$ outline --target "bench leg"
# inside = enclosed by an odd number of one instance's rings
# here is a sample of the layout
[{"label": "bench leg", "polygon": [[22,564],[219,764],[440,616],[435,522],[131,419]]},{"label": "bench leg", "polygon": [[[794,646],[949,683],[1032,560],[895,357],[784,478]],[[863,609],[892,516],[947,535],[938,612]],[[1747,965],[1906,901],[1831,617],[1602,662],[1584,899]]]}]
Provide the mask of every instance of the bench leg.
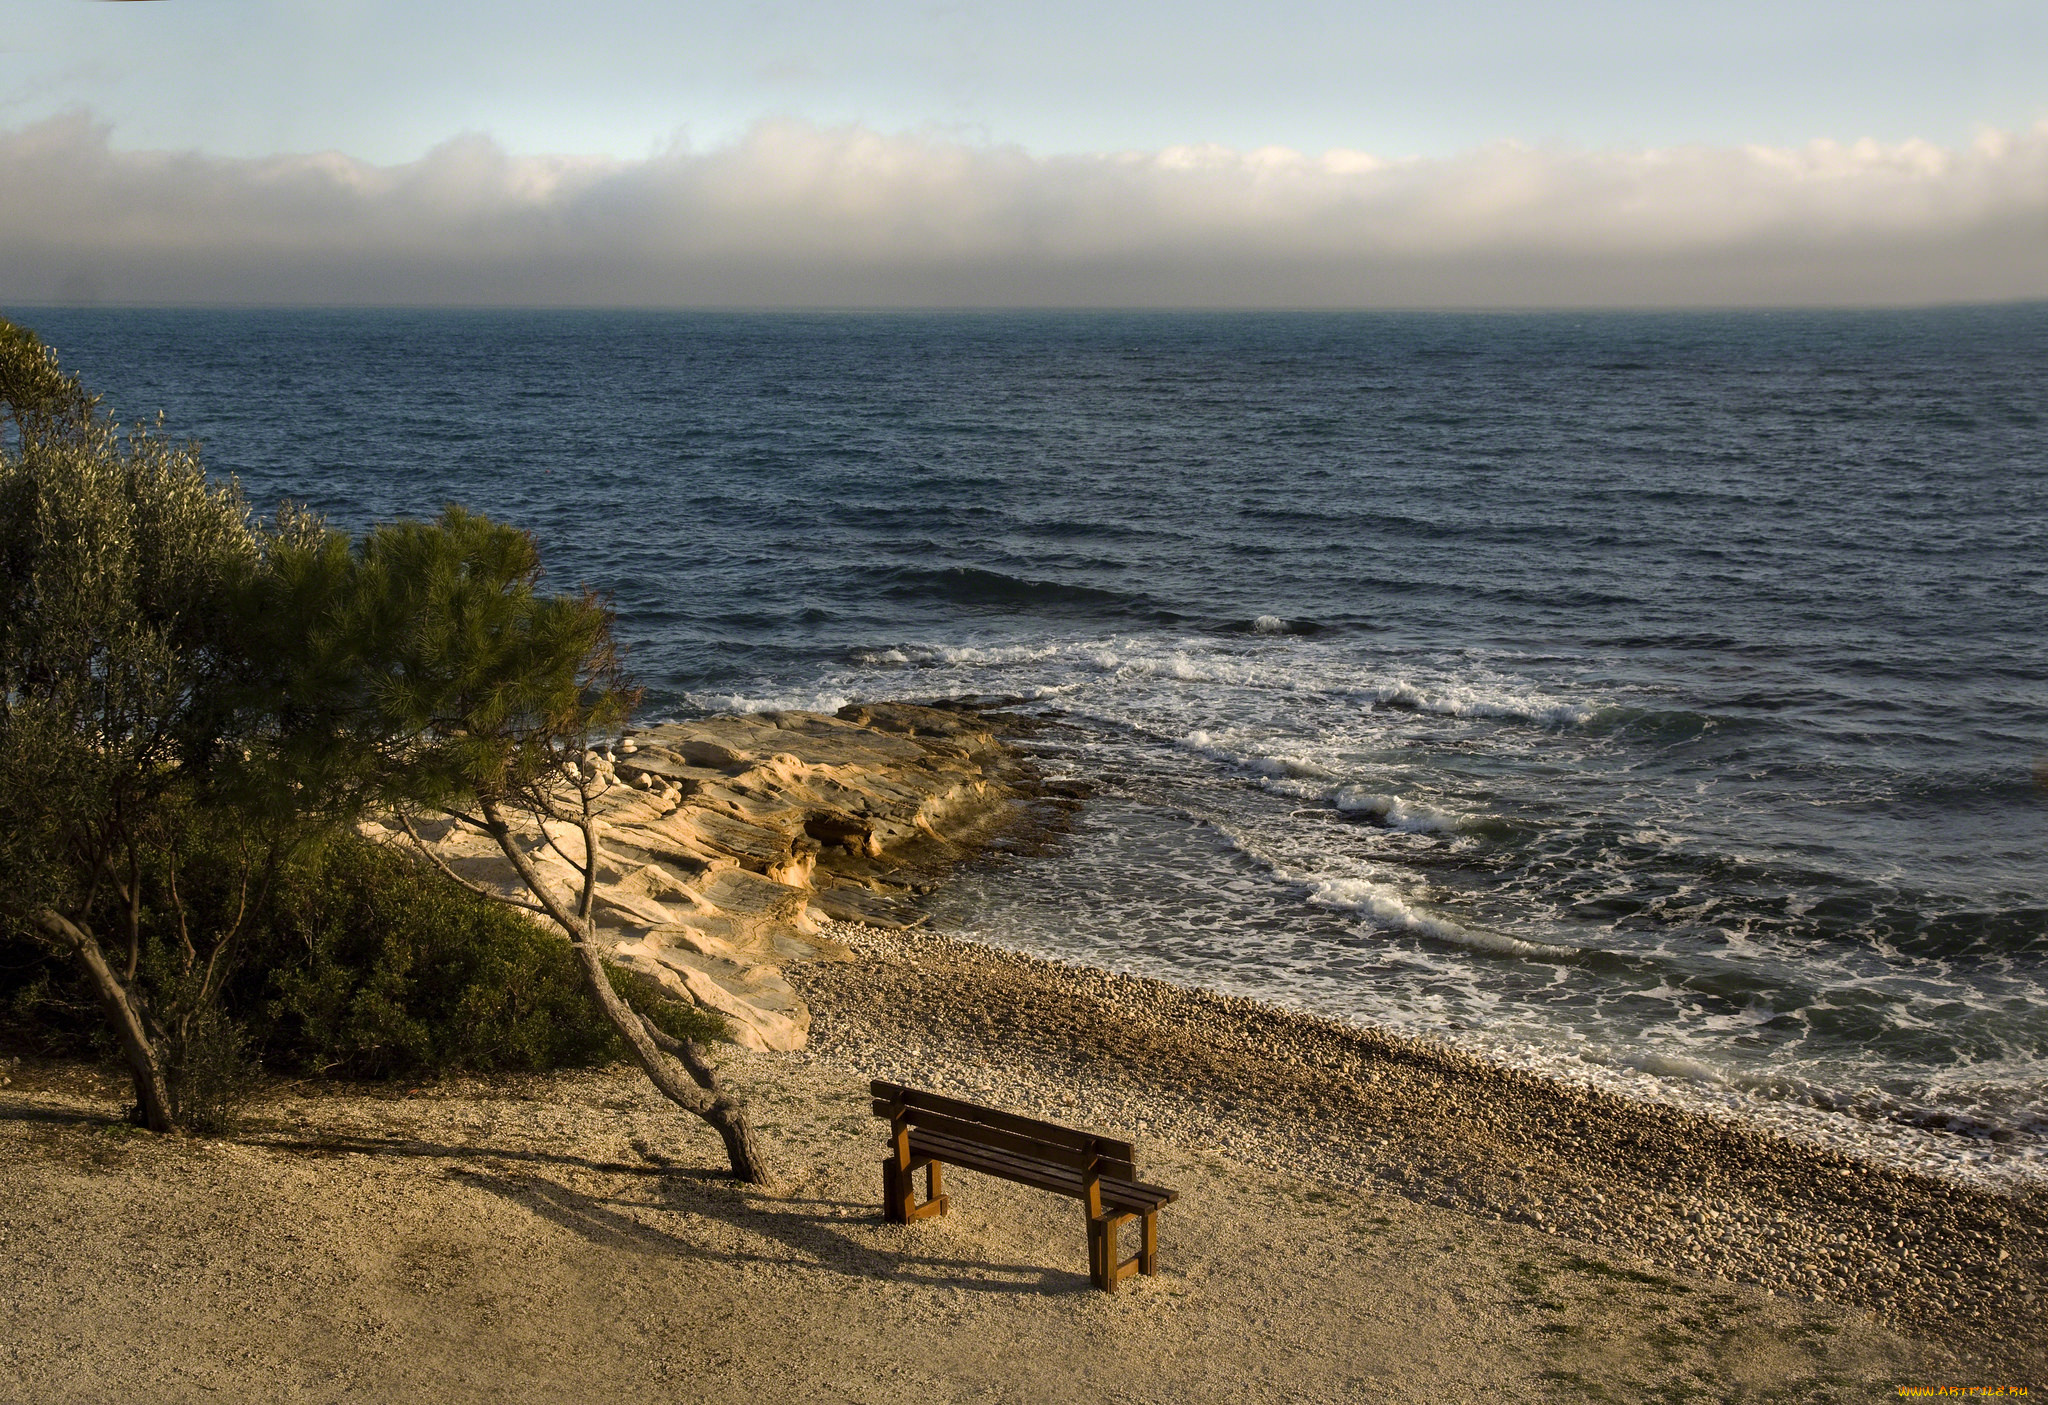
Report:
[{"label": "bench leg", "polygon": [[912,1204],[909,1213],[912,1220],[947,1214],[949,1207],[949,1199],[941,1190],[941,1165],[936,1159],[924,1161],[926,1176],[927,1198],[923,1204]]},{"label": "bench leg", "polygon": [[1142,1219],[1142,1245],[1140,1257],[1140,1271],[1149,1276],[1157,1274],[1157,1211],[1145,1213]]},{"label": "bench leg", "polygon": [[883,1206],[886,1222],[904,1224],[909,1222],[914,1195],[908,1181],[908,1176],[898,1164],[895,1156],[891,1155],[882,1161],[883,1185]]},{"label": "bench leg", "polygon": [[[949,1198],[940,1191],[941,1181],[939,1162],[928,1160],[904,1168],[893,1155],[883,1160],[883,1195],[885,1219],[890,1223],[907,1224],[916,1220],[945,1214],[949,1208]],[[926,1173],[928,1199],[923,1204],[918,1203],[915,1187],[915,1174],[921,1164]]]},{"label": "bench leg", "polygon": [[1121,1259],[1120,1226],[1137,1217],[1130,1214],[1112,1214],[1088,1219],[1091,1282],[1097,1287],[1108,1292],[1116,1292],[1121,1281],[1140,1268],[1144,1258],[1143,1253],[1128,1260]]}]

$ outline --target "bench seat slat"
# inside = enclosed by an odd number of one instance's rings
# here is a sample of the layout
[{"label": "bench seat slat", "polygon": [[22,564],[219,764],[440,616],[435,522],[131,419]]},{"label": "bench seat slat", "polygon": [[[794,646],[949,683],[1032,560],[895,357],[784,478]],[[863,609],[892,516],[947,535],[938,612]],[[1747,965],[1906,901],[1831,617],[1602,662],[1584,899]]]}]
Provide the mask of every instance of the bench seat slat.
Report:
[{"label": "bench seat slat", "polygon": [[897,1103],[976,1123],[1078,1150],[1094,1149],[1098,1154],[1128,1161],[1135,1161],[1136,1147],[1128,1140],[1113,1138],[1007,1112],[878,1079],[871,1082],[871,1096],[878,1101]]},{"label": "bench seat slat", "polygon": [[[910,1147],[913,1157],[929,1157],[1078,1199],[1085,1198],[1085,1179],[1078,1172],[997,1152],[977,1144],[913,1127],[910,1134]],[[1177,1191],[1128,1179],[1104,1176],[1099,1182],[1106,1207],[1138,1213],[1150,1213],[1178,1199]]]},{"label": "bench seat slat", "polygon": [[[998,1158],[981,1157],[967,1151],[949,1151],[942,1155],[932,1155],[932,1159],[962,1169],[979,1172],[1078,1200],[1085,1199],[1083,1187],[1074,1183],[1063,1183],[1057,1178],[1034,1174],[1027,1168],[1019,1168]],[[1110,1213],[1147,1214],[1156,1212],[1177,1199],[1176,1193],[1153,1187],[1142,1187],[1130,1182],[1104,1181],[1102,1185],[1104,1209]]]},{"label": "bench seat slat", "polygon": [[1059,1145],[913,1106],[876,1101],[875,1115],[894,1118],[900,1113],[913,1129],[924,1129],[968,1143],[977,1143],[1001,1151],[1083,1172],[1093,1164],[1101,1174],[1135,1179],[1135,1165],[1131,1160]]}]

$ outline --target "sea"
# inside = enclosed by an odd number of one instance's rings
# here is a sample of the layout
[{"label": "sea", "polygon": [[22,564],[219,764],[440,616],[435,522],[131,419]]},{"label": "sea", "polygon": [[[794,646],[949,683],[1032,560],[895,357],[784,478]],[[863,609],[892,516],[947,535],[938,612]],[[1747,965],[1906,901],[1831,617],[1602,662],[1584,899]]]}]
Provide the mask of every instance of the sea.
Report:
[{"label": "sea", "polygon": [[14,309],[125,419],[156,417],[264,508],[290,498],[351,529],[460,503],[533,531],[554,584],[608,594],[650,719],[883,699],[1002,698],[1043,721],[1030,744],[1049,775],[1085,783],[1090,798],[1049,848],[976,863],[936,898],[935,923],[985,941],[1401,1031],[1575,1083],[1745,1119],[1901,1166],[1993,1184],[2048,1182],[2048,305],[1903,311],[1610,314],[724,313]]}]

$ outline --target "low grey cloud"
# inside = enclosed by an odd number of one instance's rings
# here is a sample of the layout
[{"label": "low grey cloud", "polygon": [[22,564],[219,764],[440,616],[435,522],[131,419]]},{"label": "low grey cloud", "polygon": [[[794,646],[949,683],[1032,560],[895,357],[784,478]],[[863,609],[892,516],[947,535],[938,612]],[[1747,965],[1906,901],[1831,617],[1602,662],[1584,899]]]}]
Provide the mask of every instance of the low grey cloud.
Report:
[{"label": "low grey cloud", "polygon": [[1360,153],[1182,147],[1145,152],[1050,157],[936,137],[770,122],[719,150],[676,149],[642,160],[512,155],[484,136],[459,136],[407,165],[375,166],[333,153],[248,159],[114,149],[108,127],[81,113],[0,134],[0,298],[17,303],[93,299],[119,303],[734,306],[1220,306],[1406,307],[1886,304],[2048,298],[2048,123],[1950,148],[1920,142],[1579,152],[1501,143],[1448,158],[1392,161]]}]

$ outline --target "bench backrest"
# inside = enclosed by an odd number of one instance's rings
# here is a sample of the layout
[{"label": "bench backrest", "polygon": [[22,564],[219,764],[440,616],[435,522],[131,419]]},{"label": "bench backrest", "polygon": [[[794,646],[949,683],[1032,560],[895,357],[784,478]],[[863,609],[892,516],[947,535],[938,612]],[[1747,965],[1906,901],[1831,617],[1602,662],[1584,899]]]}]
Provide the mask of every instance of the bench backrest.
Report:
[{"label": "bench backrest", "polygon": [[1135,1147],[1131,1142],[1083,1131],[876,1079],[871,1084],[874,1114],[934,1132],[958,1137],[998,1150],[1112,1178],[1136,1180]]}]

